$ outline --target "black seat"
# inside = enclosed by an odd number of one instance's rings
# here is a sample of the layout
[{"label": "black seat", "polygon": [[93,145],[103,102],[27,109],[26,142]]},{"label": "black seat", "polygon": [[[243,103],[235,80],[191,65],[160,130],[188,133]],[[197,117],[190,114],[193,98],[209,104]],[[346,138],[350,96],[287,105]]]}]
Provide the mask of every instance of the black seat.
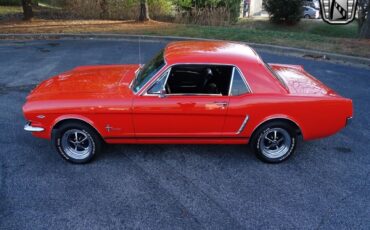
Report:
[{"label": "black seat", "polygon": [[220,92],[215,81],[214,82],[214,77],[213,72],[211,68],[206,68],[205,73],[205,78],[203,86],[203,90],[205,94],[220,94]]}]

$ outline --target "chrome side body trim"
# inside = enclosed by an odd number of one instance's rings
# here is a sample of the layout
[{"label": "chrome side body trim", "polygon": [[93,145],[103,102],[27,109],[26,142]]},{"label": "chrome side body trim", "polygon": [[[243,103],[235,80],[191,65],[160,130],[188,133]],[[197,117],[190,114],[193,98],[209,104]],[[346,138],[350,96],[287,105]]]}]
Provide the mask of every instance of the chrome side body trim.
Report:
[{"label": "chrome side body trim", "polygon": [[33,132],[40,132],[44,131],[44,128],[38,127],[33,127],[29,121],[24,127],[25,132],[26,131]]},{"label": "chrome side body trim", "polygon": [[238,135],[242,133],[244,130],[246,126],[249,119],[249,115],[246,115],[246,116],[242,124],[241,125],[241,126],[236,134]]}]

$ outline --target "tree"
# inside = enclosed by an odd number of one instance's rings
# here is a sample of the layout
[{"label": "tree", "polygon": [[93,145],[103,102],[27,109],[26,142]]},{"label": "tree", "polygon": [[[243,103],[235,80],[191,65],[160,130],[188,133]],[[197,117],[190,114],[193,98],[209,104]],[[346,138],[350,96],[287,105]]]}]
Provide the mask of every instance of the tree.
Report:
[{"label": "tree", "polygon": [[359,36],[362,38],[370,38],[370,19],[369,15],[370,9],[370,0],[359,0],[358,4],[359,8],[358,16],[359,32]]},{"label": "tree", "polygon": [[192,11],[192,10],[207,9],[220,9],[222,8],[226,10],[227,14],[231,15],[230,16],[231,21],[236,22],[240,14],[241,0],[172,0],[172,2],[176,7],[178,11],[183,11],[188,12],[191,17]]},{"label": "tree", "polygon": [[34,15],[33,16],[32,4],[32,0],[22,0],[23,14],[24,15],[23,20],[30,20],[32,19]]},{"label": "tree", "polygon": [[300,21],[300,20],[302,16],[303,4],[303,0],[264,0],[263,5],[266,10],[269,14],[270,16],[270,20],[273,22],[283,22],[289,24],[294,24]]},{"label": "tree", "polygon": [[149,14],[148,1],[146,0],[140,0],[140,12],[139,21],[141,21],[141,22],[150,20]]},{"label": "tree", "polygon": [[101,0],[100,3],[101,12],[100,14],[100,18],[105,19],[108,17],[108,0]]}]

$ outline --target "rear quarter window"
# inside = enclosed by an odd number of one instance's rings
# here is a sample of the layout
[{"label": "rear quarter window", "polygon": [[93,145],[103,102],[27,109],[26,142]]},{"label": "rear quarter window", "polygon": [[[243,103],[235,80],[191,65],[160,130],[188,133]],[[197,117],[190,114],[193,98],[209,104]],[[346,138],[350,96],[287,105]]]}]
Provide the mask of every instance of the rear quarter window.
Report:
[{"label": "rear quarter window", "polygon": [[239,71],[235,68],[234,67],[233,79],[231,91],[231,96],[237,96],[249,93],[249,90],[245,83],[245,82],[242,77]]}]

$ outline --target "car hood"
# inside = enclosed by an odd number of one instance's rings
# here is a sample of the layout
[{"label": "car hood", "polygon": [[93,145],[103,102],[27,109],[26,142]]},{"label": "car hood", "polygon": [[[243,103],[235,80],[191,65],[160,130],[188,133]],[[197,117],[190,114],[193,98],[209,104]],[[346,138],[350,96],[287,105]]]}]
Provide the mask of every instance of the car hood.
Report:
[{"label": "car hood", "polygon": [[53,95],[58,97],[72,97],[78,95],[87,95],[116,94],[118,93],[123,96],[131,94],[131,90],[129,89],[129,85],[135,76],[135,73],[140,66],[138,65],[108,65],[106,66],[85,66],[79,67],[46,80],[36,87],[27,98],[29,100],[35,98],[51,97]]}]

